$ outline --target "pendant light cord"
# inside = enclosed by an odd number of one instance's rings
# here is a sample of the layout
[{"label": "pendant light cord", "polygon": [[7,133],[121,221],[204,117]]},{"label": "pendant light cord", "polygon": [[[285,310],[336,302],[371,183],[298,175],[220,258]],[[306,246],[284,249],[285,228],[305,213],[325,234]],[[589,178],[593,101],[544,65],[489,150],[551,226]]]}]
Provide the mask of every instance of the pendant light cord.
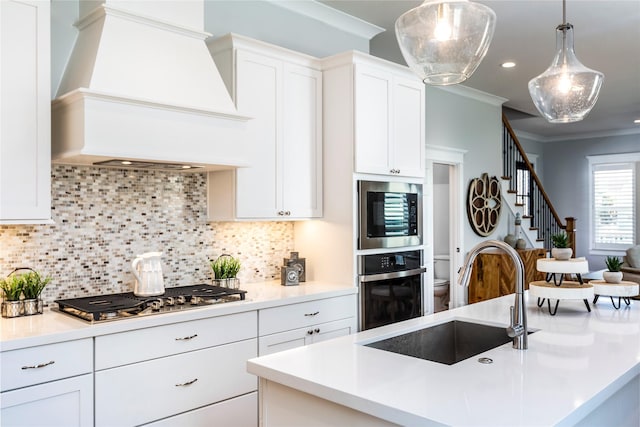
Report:
[{"label": "pendant light cord", "polygon": [[566,0],[563,0],[563,12],[562,10],[563,16],[563,26],[566,26],[567,21],[566,20]]}]

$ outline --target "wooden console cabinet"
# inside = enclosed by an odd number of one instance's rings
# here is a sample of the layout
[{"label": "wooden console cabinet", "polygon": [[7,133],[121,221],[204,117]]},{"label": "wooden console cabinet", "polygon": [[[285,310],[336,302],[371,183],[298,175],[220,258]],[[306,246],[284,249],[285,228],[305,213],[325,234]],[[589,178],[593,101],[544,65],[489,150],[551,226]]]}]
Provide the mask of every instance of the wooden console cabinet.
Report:
[{"label": "wooden console cabinet", "polygon": [[[481,253],[475,260],[468,290],[468,302],[473,303],[510,294],[515,292],[515,267],[512,261],[506,254],[500,253]],[[528,289],[529,283],[539,280],[544,280],[544,273],[538,272],[536,268],[537,259],[546,257],[546,253],[545,249],[539,248],[532,249],[516,250],[523,261],[525,268],[525,289]]]}]

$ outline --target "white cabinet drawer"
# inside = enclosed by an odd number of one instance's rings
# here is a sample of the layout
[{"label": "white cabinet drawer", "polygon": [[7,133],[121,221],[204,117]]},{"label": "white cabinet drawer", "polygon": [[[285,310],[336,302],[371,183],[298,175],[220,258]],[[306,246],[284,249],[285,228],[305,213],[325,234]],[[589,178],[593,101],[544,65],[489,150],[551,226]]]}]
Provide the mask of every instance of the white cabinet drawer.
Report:
[{"label": "white cabinet drawer", "polygon": [[149,427],[209,427],[213,426],[236,427],[258,427],[258,403],[257,392],[253,392],[239,397],[205,407],[201,408],[145,425]]},{"label": "white cabinet drawer", "polygon": [[1,390],[4,391],[69,377],[92,372],[93,351],[91,338],[8,351],[0,353],[1,364]]},{"label": "white cabinet drawer", "polygon": [[356,316],[357,303],[355,295],[347,295],[345,296],[335,297],[277,307],[261,310],[259,312],[260,319],[259,324],[259,336],[305,327],[312,325]]},{"label": "white cabinet drawer", "polygon": [[36,426],[59,427],[88,427],[93,426],[93,377],[91,373],[83,375],[2,393],[0,398],[1,404],[1,414],[2,426]]},{"label": "white cabinet drawer", "polygon": [[257,390],[257,378],[246,371],[246,360],[257,356],[257,338],[247,340],[163,358],[95,372],[95,418],[96,426],[118,426],[137,425],[157,420]]},{"label": "white cabinet drawer", "polygon": [[255,311],[242,313],[137,330],[115,334],[96,337],[95,349],[96,353],[95,369],[99,370],[156,358],[200,349],[222,344],[256,337],[257,331],[257,315]]}]

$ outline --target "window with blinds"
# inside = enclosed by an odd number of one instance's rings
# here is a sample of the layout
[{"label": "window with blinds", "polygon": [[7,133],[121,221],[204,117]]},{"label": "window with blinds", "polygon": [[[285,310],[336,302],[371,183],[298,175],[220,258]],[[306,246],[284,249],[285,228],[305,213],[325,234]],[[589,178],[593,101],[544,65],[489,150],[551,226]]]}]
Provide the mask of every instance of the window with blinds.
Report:
[{"label": "window with blinds", "polygon": [[635,244],[636,231],[635,226],[636,209],[635,190],[636,183],[635,170],[635,163],[598,163],[591,165],[592,181],[592,248],[606,250],[623,250]]}]

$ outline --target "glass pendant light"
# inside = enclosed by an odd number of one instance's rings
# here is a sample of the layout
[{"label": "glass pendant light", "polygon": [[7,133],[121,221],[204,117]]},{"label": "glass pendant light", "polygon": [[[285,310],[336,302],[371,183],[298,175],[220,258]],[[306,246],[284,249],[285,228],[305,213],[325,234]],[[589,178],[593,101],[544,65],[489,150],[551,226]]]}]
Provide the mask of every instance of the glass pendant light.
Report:
[{"label": "glass pendant light", "polygon": [[472,75],[486,54],[495,29],[496,15],[489,7],[466,0],[445,1],[441,0],[426,0],[423,4],[405,13],[398,18],[395,25],[397,39],[404,58],[408,65],[425,83],[433,85],[449,85],[461,83]]},{"label": "glass pendant light", "polygon": [[563,0],[563,23],[556,28],[556,54],[550,67],[543,73],[528,82],[528,86],[531,97],[536,107],[545,119],[552,123],[567,123],[580,121],[589,113],[595,104],[604,78],[602,73],[585,67],[577,58],[574,51],[573,26],[566,22],[566,11],[565,0]]}]

